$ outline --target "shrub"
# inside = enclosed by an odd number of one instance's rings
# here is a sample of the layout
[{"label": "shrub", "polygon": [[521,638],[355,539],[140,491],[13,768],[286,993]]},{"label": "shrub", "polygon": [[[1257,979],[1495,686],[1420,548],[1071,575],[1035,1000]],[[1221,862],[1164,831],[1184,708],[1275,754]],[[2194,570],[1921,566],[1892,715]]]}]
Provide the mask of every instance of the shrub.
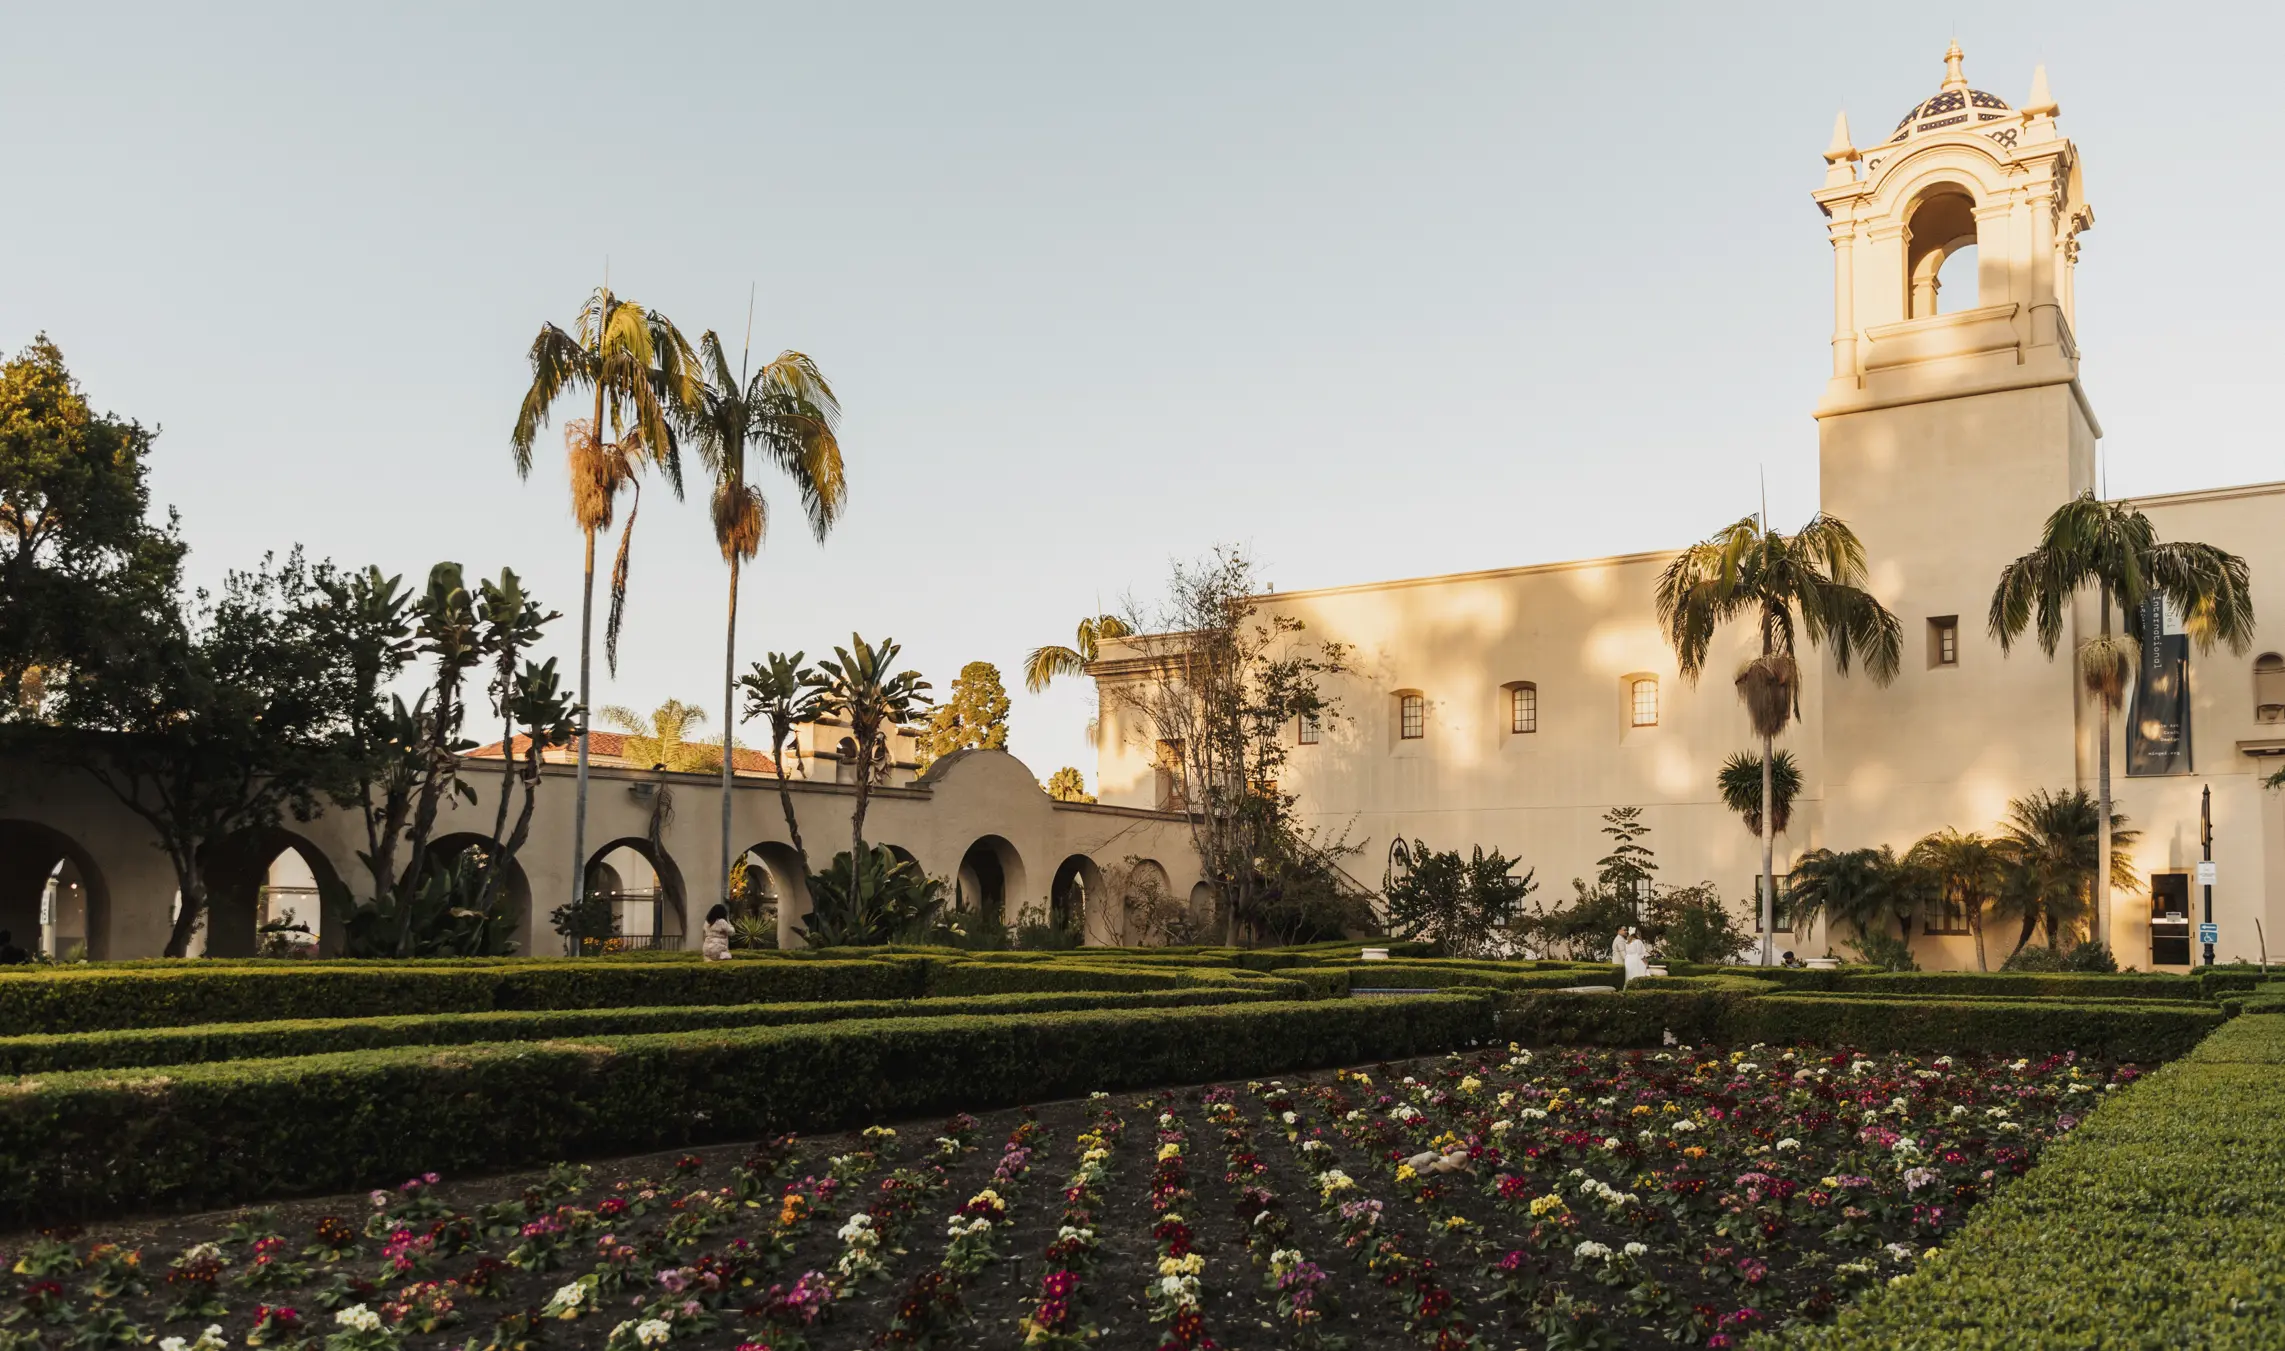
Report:
[{"label": "shrub", "polygon": [[1663,985],[1611,996],[1536,992],[1502,996],[1501,1035],[1521,1040],[1610,1045],[1658,1045],[1666,1032],[1683,1041],[1738,1045],[1757,1043],[1849,1045],[1869,1050],[2040,1052],[2072,1050],[2150,1064],[2180,1056],[2225,1018],[2210,1006],[1985,1000],[1854,1000],[1842,995],[1790,994],[1759,996],[1748,990]]},{"label": "shrub", "polygon": [[1537,970],[1527,967],[1502,969],[1499,964],[1397,962],[1392,960],[1341,964],[1349,975],[1349,988],[1443,988],[1477,986],[1500,989],[1559,989],[1584,984],[1617,984],[1621,969],[1609,966],[1589,967],[1584,966]]},{"label": "shrub", "polygon": [[2002,964],[2002,972],[2052,973],[2057,972],[2096,973],[2115,973],[2119,970],[2115,957],[2107,946],[2086,941],[2061,952],[2046,946],[2026,946],[2011,954]]},{"label": "shrub", "polygon": [[858,1001],[546,1011],[514,1011],[237,1023],[0,1038],[0,1075],[297,1056],[408,1045],[438,1046],[868,1019],[1004,1013],[1039,1013],[1091,1008],[1178,1007],[1291,998],[1291,990],[1212,986],[1170,990],[1041,992],[894,1001]]},{"label": "shrub", "polygon": [[1843,992],[1891,992],[1929,995],[1990,994],[2064,996],[2092,999],[2147,998],[2198,1000],[2204,996],[2205,986],[2192,977],[2159,973],[2129,973],[2113,975],[2074,973],[2043,974],[2014,972],[1920,972],[1912,973],[1850,973],[1833,988]]},{"label": "shrub", "polygon": [[0,1222],[20,1224],[130,1208],[217,1206],[381,1184],[431,1170],[460,1173],[613,1152],[631,1152],[1082,1094],[1403,1057],[1483,1042],[1492,1035],[1492,1005],[1484,996],[1444,995],[1363,1004],[1340,1001],[864,1021],[452,1048],[399,1048],[297,1058],[69,1074],[25,1082],[0,1099]]},{"label": "shrub", "polygon": [[2049,1151],[2034,1170],[1978,1207],[1928,1270],[1873,1292],[1830,1328],[1796,1327],[1771,1343],[1801,1351],[1983,1351],[2100,1346],[2192,1346],[2237,1351],[2278,1345],[2278,1292],[2285,1284],[2285,1143],[2274,1124],[2285,1111],[2285,1015],[2240,1018],[2208,1038],[2185,1061],[2166,1067],[2121,1093]]}]

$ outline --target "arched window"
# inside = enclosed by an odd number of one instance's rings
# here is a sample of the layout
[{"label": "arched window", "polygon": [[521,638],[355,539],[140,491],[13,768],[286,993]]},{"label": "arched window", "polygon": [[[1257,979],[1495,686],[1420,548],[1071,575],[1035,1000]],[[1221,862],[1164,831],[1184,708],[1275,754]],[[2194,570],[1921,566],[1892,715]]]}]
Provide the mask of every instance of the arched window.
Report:
[{"label": "arched window", "polygon": [[1659,723],[1659,691],[1657,678],[1649,676],[1637,676],[1629,681],[1629,725],[1636,728],[1656,727]]},{"label": "arched window", "polygon": [[[1913,210],[1909,224],[1908,259],[1911,318],[1918,319],[1975,308],[1980,298],[1974,261],[1977,253],[1977,227],[1973,198],[1964,191],[1948,186],[1926,197]],[[1953,291],[1950,302],[1939,299],[1947,286]],[[1956,256],[1965,266],[1951,265]]]},{"label": "arched window", "polygon": [[1536,684],[1528,681],[1511,682],[1506,688],[1510,732],[1517,735],[1535,733],[1537,729],[1538,704]]},{"label": "arched window", "polygon": [[2271,652],[2262,654],[2254,662],[2254,699],[2256,720],[2265,723],[2285,722],[2285,656]]},{"label": "arched window", "polygon": [[1401,740],[1423,739],[1425,734],[1425,700],[1422,694],[1415,692],[1407,692],[1399,695],[1399,733]]}]

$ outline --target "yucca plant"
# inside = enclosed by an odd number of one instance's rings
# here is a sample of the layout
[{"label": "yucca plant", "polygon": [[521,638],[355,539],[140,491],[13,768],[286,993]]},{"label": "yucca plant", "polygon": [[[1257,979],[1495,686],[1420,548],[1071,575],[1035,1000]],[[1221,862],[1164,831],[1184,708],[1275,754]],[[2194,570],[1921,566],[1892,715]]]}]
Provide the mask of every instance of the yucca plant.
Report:
[{"label": "yucca plant", "polygon": [[[1685,679],[1694,683],[1701,674],[1714,636],[1724,622],[1748,618],[1759,628],[1760,653],[1739,671],[1734,683],[1762,745],[1761,802],[1774,802],[1775,739],[1798,713],[1800,678],[1796,632],[1830,652],[1843,675],[1860,659],[1878,684],[1892,680],[1900,664],[1901,630],[1898,620],[1865,587],[1863,546],[1843,522],[1819,514],[1794,535],[1773,531],[1758,517],[1746,517],[1682,552],[1661,574],[1656,591],[1657,612]],[[1761,909],[1764,965],[1774,957],[1774,811],[1759,822],[1762,845]]]},{"label": "yucca plant", "polygon": [[[2211,545],[2191,542],[2160,543],[2149,519],[2129,502],[2104,502],[2089,491],[2058,508],[2045,522],[2038,546],[2004,568],[1989,604],[1988,629],[2005,654],[2029,628],[2044,654],[2052,659],[2062,643],[2071,602],[2084,589],[2098,592],[2099,634],[2079,644],[2075,658],[2080,680],[2099,708],[2096,859],[2110,853],[2111,789],[2111,717],[2120,705],[2136,662],[2135,615],[2150,595],[2161,596],[2182,618],[2185,630],[2203,653],[2218,641],[2243,654],[2255,633],[2249,570],[2245,560]],[[2111,873],[2097,869],[2092,876],[2095,939],[2108,947]],[[2125,632],[2113,634],[2114,615],[2122,621]]]}]

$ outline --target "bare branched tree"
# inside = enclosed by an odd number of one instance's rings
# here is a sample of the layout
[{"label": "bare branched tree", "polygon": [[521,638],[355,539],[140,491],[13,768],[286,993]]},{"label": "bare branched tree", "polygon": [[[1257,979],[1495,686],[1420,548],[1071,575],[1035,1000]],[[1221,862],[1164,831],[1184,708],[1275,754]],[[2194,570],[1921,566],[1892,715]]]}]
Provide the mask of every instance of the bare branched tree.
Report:
[{"label": "bare branched tree", "polygon": [[1336,711],[1319,682],[1347,671],[1345,644],[1305,640],[1302,622],[1269,609],[1269,590],[1242,549],[1226,546],[1194,564],[1176,564],[1163,607],[1151,613],[1130,602],[1122,622],[1130,634],[1104,646],[1105,659],[1117,662],[1117,673],[1104,683],[1104,698],[1127,715],[1119,720],[1153,742],[1167,806],[1186,812],[1207,879],[1218,893],[1215,919],[1227,942],[1237,943],[1241,925],[1255,922],[1259,900],[1271,890],[1273,860],[1286,857],[1295,797],[1278,786],[1298,722],[1323,723]]}]

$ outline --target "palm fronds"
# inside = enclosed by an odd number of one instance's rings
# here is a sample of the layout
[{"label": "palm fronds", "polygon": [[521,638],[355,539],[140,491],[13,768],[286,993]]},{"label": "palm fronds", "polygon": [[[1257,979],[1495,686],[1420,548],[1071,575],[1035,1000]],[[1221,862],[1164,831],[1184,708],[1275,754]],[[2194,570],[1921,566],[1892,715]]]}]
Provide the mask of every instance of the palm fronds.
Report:
[{"label": "palm fronds", "polygon": [[1133,627],[1115,615],[1103,614],[1081,619],[1075,631],[1076,646],[1047,645],[1033,649],[1024,660],[1025,687],[1032,693],[1040,693],[1057,677],[1083,675],[1086,666],[1097,659],[1102,641],[1133,636]]},{"label": "palm fronds", "polygon": [[[1762,758],[1757,755],[1739,751],[1727,757],[1717,774],[1717,788],[1726,807],[1739,815],[1748,831],[1758,837],[1762,830]],[[1774,833],[1785,834],[1790,824],[1790,811],[1802,785],[1802,775],[1797,762],[1789,751],[1779,750],[1770,763],[1771,793],[1775,811],[1770,825]]]}]

